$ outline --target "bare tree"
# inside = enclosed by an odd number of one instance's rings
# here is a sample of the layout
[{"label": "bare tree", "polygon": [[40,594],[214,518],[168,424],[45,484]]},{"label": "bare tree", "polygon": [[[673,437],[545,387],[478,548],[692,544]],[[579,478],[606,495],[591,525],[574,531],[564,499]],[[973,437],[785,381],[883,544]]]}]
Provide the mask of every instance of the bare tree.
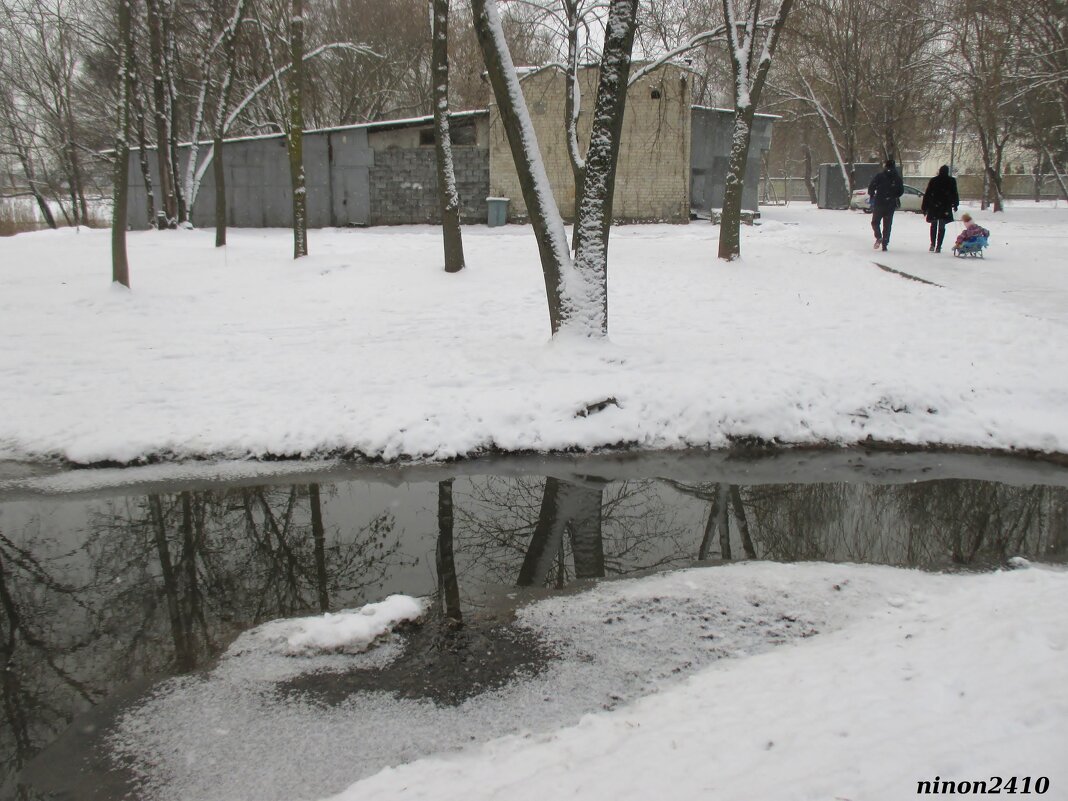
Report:
[{"label": "bare tree", "polygon": [[[727,28],[727,47],[733,75],[734,123],[725,186],[718,251],[719,258],[730,261],[740,256],[740,230],[742,197],[754,116],[769,71],[779,38],[792,6],[793,0],[773,0],[770,9],[764,11],[759,0],[723,0],[723,10]],[[761,25],[761,11],[770,19],[766,26]]]},{"label": "bare tree", "polygon": [[866,85],[860,109],[881,159],[901,159],[907,149],[928,141],[941,125],[944,109],[945,91],[932,77],[937,74],[945,59],[944,24],[940,14],[931,14],[930,4],[919,0],[884,0],[876,6],[878,16],[874,21],[879,40],[865,51]]},{"label": "bare tree", "polygon": [[597,93],[579,211],[576,255],[573,263],[563,223],[550,186],[536,138],[494,0],[472,0],[478,38],[539,248],[549,309],[550,325],[553,336],[565,329],[585,337],[599,337],[607,334],[607,254],[612,208],[612,194],[636,22],[637,0],[615,0],[610,4]]},{"label": "bare tree", "polygon": [[[0,81],[9,97],[1,102],[7,107],[5,115],[14,125],[34,173],[32,181],[43,191],[44,183],[69,224],[78,225],[87,223],[89,218],[86,196],[86,178],[83,160],[85,145],[80,139],[80,122],[77,117],[81,42],[78,34],[81,24],[78,8],[62,0],[52,3],[36,1],[12,2],[0,2],[0,41],[7,51],[0,65]],[[57,177],[49,182],[44,179],[45,160],[56,171]]]},{"label": "bare tree", "polygon": [[769,89],[799,109],[797,117],[814,116],[819,129],[824,135],[848,189],[854,186],[853,164],[860,159],[864,125],[862,109],[867,100],[867,87],[869,80],[869,53],[897,34],[877,22],[880,15],[878,7],[869,0],[811,0],[806,4],[805,13],[792,17],[784,30],[781,51],[782,68],[775,71],[769,79]]},{"label": "bare tree", "polygon": [[117,15],[119,30],[120,68],[120,98],[117,109],[113,195],[112,239],[112,281],[129,288],[130,283],[126,244],[129,156],[130,107],[131,84],[130,73],[132,66],[132,41],[130,0],[117,0]]},{"label": "bare tree", "polygon": [[[583,188],[586,178],[587,153],[580,142],[579,123],[582,110],[582,73],[585,67],[600,60],[604,55],[597,49],[605,39],[605,4],[599,0],[559,0],[558,7],[553,3],[545,6],[544,25],[554,38],[561,39],[565,45],[560,54],[562,61],[546,63],[523,77],[528,78],[545,69],[556,69],[562,72],[565,85],[564,96],[564,139],[572,172],[574,191],[574,208],[572,220],[578,221]],[[649,37],[647,27],[651,16],[643,16],[639,5],[635,27],[635,40],[644,31],[643,51],[646,57],[637,68],[629,73],[626,84],[632,86],[670,61],[684,57],[690,62],[692,53],[724,38],[725,27],[721,25],[694,33],[660,30],[657,36]],[[580,228],[577,224],[573,229],[572,250],[577,251]],[[662,10],[665,4],[653,4]]]},{"label": "bare tree", "polygon": [[[0,85],[0,121],[8,136],[8,142],[22,170],[29,191],[37,204],[42,216],[49,228],[55,229],[57,225],[36,173],[35,160],[29,143],[21,128],[21,122],[18,118],[14,96],[9,86]],[[0,52],[0,75],[3,74],[3,54]]]},{"label": "bare tree", "polygon": [[609,236],[611,227],[616,171],[628,87],[637,11],[637,0],[618,0],[611,4],[600,65],[598,88],[591,124],[590,142],[586,153],[576,227],[575,268],[594,291],[588,302],[600,301],[600,334],[607,334],[608,317],[607,272]]},{"label": "bare tree", "polygon": [[308,255],[307,231],[307,198],[303,160],[303,79],[304,31],[303,0],[292,0],[292,12],[290,20],[290,40],[291,68],[289,74],[289,124],[287,134],[293,204],[294,259]]},{"label": "bare tree", "polygon": [[244,19],[245,7],[245,0],[236,0],[234,13],[222,33],[223,65],[219,84],[213,136],[213,151],[216,155],[214,161],[213,174],[215,185],[215,247],[221,247],[226,245],[227,223],[227,208],[224,161],[223,140],[233,87],[236,62],[238,30]]},{"label": "bare tree", "polygon": [[[155,201],[149,156],[149,145],[147,131],[146,108],[147,104],[143,94],[144,90],[138,76],[136,41],[131,39],[131,54],[132,66],[128,73],[131,83],[130,99],[137,140],[138,154],[138,164],[145,189],[146,218],[150,227],[157,226],[157,217],[155,209]],[[131,8],[131,17],[135,10]]]},{"label": "bare tree", "polygon": [[1035,152],[1038,162],[1037,177],[1047,170],[1053,174],[1062,196],[1068,201],[1068,81],[1068,26],[1064,25],[1065,6],[1058,0],[1026,0],[1013,6],[1016,22],[1012,57],[1009,61],[1009,71],[1019,99],[1021,121],[1027,140],[1026,144]]},{"label": "bare tree", "polygon": [[1001,1],[988,5],[978,4],[970,0],[961,0],[950,24],[952,43],[960,59],[959,66],[953,65],[956,92],[962,100],[961,111],[976,136],[984,169],[984,189],[982,204],[984,210],[992,200],[994,212],[1003,210],[1002,170],[1005,148],[1016,133],[1017,119],[1010,69],[1013,52],[1011,40],[1017,24],[1011,3]]},{"label": "bare tree", "polygon": [[[183,195],[191,211],[199,190],[199,184],[203,173],[198,171],[201,134],[207,122],[210,90],[213,86],[217,87],[217,96],[216,130],[221,123],[220,118],[225,120],[225,109],[229,103],[236,57],[236,41],[239,28],[244,20],[246,0],[235,0],[232,14],[226,14],[223,3],[217,0],[212,6],[210,27],[205,37],[196,61],[197,78],[189,139],[188,151],[183,180]],[[216,69],[215,64],[221,60]]]},{"label": "bare tree", "polygon": [[432,24],[432,72],[434,131],[438,186],[437,190],[442,228],[445,263],[445,271],[451,273],[458,272],[464,268],[464,257],[460,221],[460,202],[454,166],[449,117],[449,81],[448,28],[450,5],[449,0],[431,0],[430,9]]},{"label": "bare tree", "polygon": [[174,159],[172,146],[176,140],[173,128],[174,106],[172,49],[173,45],[173,0],[145,0],[146,4],[152,93],[156,139],[156,155],[162,207],[168,227],[173,227],[180,221],[178,169]]},{"label": "bare tree", "polygon": [[648,0],[641,4],[638,34],[641,52],[652,61],[635,72],[634,78],[638,78],[646,67],[653,66],[662,58],[683,58],[693,76],[691,96],[695,105],[720,106],[729,103],[729,92],[723,93],[730,84],[730,68],[725,58],[724,48],[720,44],[725,32],[721,0]]},{"label": "bare tree", "polygon": [[[428,0],[319,0],[305,9],[309,29],[326,42],[362,42],[377,55],[351,53],[351,57],[326,59],[308,65],[306,75],[305,118],[310,125],[325,127],[424,114],[429,112],[432,100],[431,56],[432,38],[427,22]],[[470,32],[453,27],[450,38],[466,33],[472,39]]]}]

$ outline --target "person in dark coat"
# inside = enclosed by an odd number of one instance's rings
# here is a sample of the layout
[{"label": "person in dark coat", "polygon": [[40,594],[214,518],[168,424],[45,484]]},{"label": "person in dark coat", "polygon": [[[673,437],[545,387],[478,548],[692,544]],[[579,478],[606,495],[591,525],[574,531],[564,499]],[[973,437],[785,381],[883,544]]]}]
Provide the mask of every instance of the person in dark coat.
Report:
[{"label": "person in dark coat", "polygon": [[896,169],[895,162],[891,159],[885,163],[884,170],[876,174],[870,182],[868,189],[872,214],[872,227],[875,237],[874,248],[886,251],[889,243],[894,213],[899,204],[899,199],[904,191],[903,181]]},{"label": "person in dark coat", "polygon": [[953,221],[953,212],[957,211],[959,204],[957,182],[950,174],[949,165],[943,165],[936,176],[930,179],[923,197],[921,208],[930,224],[930,251],[940,253],[945,236],[946,224]]}]

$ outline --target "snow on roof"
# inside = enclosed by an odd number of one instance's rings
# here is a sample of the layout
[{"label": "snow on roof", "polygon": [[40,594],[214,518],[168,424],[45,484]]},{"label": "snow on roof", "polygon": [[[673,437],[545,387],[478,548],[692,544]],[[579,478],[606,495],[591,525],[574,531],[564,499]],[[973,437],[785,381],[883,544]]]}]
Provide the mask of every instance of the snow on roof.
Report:
[{"label": "snow on roof", "polygon": [[[378,121],[350,125],[306,130],[306,133],[329,133],[348,130],[360,129],[379,130],[396,128],[413,127],[433,124],[433,115]],[[488,109],[472,109],[462,111],[450,112],[449,116],[451,120],[471,118],[488,115]]]},{"label": "snow on roof", "polygon": [[[631,70],[636,71],[650,64],[656,64],[655,69],[669,65],[685,71],[696,72],[691,65],[680,59],[669,59],[659,63],[654,59],[636,59],[631,62]],[[557,62],[552,62],[542,65],[533,65],[517,66],[515,70],[521,81],[538,73],[554,69],[560,72],[565,72],[566,68],[564,64]],[[579,65],[579,69],[600,69],[600,62],[587,62]]]},{"label": "snow on roof", "polygon": [[[340,126],[306,129],[304,135],[330,133],[362,129],[373,130],[386,130],[398,128],[415,127],[433,124],[433,115],[377,121]],[[450,120],[460,120],[488,115],[488,109],[473,109],[461,111],[450,112]],[[283,133],[264,134],[225,138],[223,142],[237,142],[279,138],[285,137]],[[199,141],[200,146],[208,146],[212,145],[212,140],[208,139]],[[181,142],[178,147],[188,147],[192,142]],[[149,146],[147,150],[154,150],[155,146]],[[113,148],[102,153],[114,152]],[[131,151],[137,151],[137,147],[131,147]]]},{"label": "snow on roof", "polygon": [[[733,114],[735,110],[726,108],[705,106],[696,104],[691,106],[691,110],[697,110],[712,111]],[[770,114],[766,113],[757,113],[753,116],[776,120],[782,119],[781,115]]]}]

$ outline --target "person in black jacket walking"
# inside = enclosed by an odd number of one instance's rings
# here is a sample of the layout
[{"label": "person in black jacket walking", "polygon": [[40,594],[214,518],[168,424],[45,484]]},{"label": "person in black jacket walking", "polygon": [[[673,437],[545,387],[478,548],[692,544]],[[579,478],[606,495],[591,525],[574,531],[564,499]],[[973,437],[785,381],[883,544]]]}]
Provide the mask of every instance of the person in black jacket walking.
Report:
[{"label": "person in black jacket walking", "polygon": [[902,179],[896,169],[895,162],[891,159],[886,162],[883,170],[875,175],[869,185],[868,191],[872,213],[872,227],[875,237],[874,248],[886,251],[889,243],[894,214],[904,190]]},{"label": "person in black jacket walking", "polygon": [[957,211],[959,204],[959,197],[956,179],[949,175],[950,170],[948,165],[943,165],[936,176],[930,179],[923,197],[921,208],[930,224],[930,251],[940,253],[945,235],[946,224],[953,221],[953,212]]}]

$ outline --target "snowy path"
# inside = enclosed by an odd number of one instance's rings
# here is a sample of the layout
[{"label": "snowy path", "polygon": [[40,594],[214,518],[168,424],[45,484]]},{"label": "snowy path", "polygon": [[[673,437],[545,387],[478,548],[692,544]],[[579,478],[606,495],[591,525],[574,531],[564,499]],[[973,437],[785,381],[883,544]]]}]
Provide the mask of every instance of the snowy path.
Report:
[{"label": "snowy path", "polygon": [[949,225],[943,254],[931,254],[922,252],[929,238],[929,226],[919,214],[895,214],[892,248],[887,254],[872,252],[872,258],[965,295],[979,302],[986,300],[1014,305],[1024,314],[1068,325],[1068,293],[1062,248],[1068,243],[1068,238],[1063,231],[1049,228],[1048,217],[1055,210],[1021,204],[1009,209],[1010,225],[1002,225],[999,216],[970,209],[992,231],[991,244],[984,259],[953,259],[949,251],[960,225]]}]

